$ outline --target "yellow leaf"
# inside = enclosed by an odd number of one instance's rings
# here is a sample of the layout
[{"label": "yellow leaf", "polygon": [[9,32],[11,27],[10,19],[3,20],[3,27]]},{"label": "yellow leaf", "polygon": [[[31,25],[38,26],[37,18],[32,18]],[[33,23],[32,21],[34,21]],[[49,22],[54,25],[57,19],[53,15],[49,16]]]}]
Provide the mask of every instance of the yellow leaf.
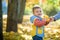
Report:
[{"label": "yellow leaf", "polygon": [[36,35],[36,26],[34,25],[32,25],[33,31],[32,29],[31,33],[32,36]]}]

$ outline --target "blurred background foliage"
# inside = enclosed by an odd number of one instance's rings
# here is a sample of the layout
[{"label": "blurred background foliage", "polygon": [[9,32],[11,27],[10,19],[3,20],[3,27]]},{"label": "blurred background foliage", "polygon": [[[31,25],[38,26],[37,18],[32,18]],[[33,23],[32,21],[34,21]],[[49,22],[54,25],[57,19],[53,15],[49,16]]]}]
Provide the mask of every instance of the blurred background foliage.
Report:
[{"label": "blurred background foliage", "polygon": [[[26,2],[25,14],[33,14],[31,12],[32,7],[35,5],[40,5],[40,6],[43,10],[44,14],[46,14],[50,16],[51,16],[55,15],[59,10],[60,12],[60,7],[59,3],[60,1],[58,0],[31,0],[33,1],[30,0]],[[27,13],[26,12],[27,10]]]}]

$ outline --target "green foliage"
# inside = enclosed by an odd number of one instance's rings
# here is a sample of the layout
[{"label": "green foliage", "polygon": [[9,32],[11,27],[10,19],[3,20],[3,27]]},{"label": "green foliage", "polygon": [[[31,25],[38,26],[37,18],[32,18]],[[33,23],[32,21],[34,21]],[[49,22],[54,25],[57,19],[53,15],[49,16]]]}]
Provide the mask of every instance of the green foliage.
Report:
[{"label": "green foliage", "polygon": [[[56,14],[60,9],[59,0],[46,0],[46,3],[42,4],[41,5],[39,4],[36,5],[39,5],[41,6],[44,12],[44,14],[47,14],[48,16],[52,16]],[[26,7],[25,11],[25,15],[30,15],[31,13],[32,8],[35,4],[31,4],[31,5]],[[27,4],[28,4],[28,3],[27,2]],[[31,6],[31,7],[30,8],[30,6]],[[28,7],[29,7],[29,8],[28,9]]]},{"label": "green foliage", "polygon": [[29,9],[25,9],[24,15],[30,15],[31,14],[31,10]]},{"label": "green foliage", "polygon": [[54,16],[57,12],[56,8],[54,7],[51,8],[53,9],[47,9],[49,10],[45,9],[44,11],[46,15],[47,14],[49,16]]},{"label": "green foliage", "polygon": [[58,3],[59,5],[59,1],[57,0],[46,0],[48,1],[44,4],[42,6],[44,13],[48,15],[48,16],[52,16],[56,14],[59,10],[58,6],[59,7]]}]

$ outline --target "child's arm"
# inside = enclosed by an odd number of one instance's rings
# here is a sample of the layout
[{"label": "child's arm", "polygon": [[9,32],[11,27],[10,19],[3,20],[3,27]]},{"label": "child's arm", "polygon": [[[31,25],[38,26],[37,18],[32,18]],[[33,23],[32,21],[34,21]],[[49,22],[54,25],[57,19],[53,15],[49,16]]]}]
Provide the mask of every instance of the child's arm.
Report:
[{"label": "child's arm", "polygon": [[37,17],[34,21],[34,25],[38,26],[39,27],[43,26],[46,22],[45,20],[40,21]]}]

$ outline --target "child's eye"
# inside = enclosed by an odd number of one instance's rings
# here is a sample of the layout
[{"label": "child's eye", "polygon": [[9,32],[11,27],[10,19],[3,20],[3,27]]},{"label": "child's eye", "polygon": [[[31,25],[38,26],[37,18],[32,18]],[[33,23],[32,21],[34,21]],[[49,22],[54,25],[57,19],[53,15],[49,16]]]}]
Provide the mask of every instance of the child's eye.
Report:
[{"label": "child's eye", "polygon": [[42,11],[36,11],[37,13]]},{"label": "child's eye", "polygon": [[35,11],[38,13],[40,11]]},{"label": "child's eye", "polygon": [[41,11],[40,10],[40,12],[41,12]]}]

